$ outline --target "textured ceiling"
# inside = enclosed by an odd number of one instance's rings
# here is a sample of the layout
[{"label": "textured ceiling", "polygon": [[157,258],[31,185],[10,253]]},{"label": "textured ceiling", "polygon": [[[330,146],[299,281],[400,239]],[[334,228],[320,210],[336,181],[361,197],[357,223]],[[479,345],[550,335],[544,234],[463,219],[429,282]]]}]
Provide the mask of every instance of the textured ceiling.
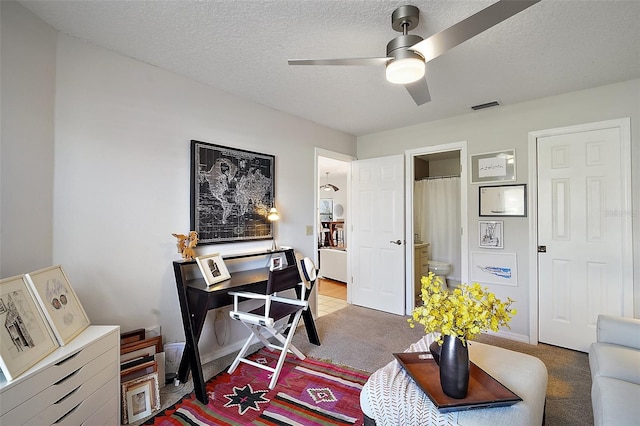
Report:
[{"label": "textured ceiling", "polygon": [[427,75],[432,101],[417,107],[404,88],[386,83],[383,67],[289,66],[286,59],[385,56],[386,43],[397,35],[391,28],[391,14],[395,7],[409,3],[421,10],[421,23],[412,33],[425,37],[448,27],[494,2],[484,0],[468,1],[416,0],[412,1],[342,0],[236,1],[232,0],[132,1],[20,1],[23,5],[60,31],[259,103],[355,135],[366,134],[470,112],[469,106],[494,100],[510,104],[640,77],[640,1],[591,1],[545,0],[462,44],[427,64]]}]

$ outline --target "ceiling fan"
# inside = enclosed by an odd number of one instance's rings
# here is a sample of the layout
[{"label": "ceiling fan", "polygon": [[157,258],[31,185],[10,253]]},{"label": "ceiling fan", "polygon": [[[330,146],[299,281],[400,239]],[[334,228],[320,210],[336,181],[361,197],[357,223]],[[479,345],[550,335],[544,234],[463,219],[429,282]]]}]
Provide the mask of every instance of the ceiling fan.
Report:
[{"label": "ceiling fan", "polygon": [[418,106],[431,101],[430,95],[425,75],[425,63],[441,55],[458,45],[533,5],[541,0],[501,0],[448,28],[425,39],[417,35],[407,33],[419,24],[419,9],[411,5],[400,6],[392,14],[392,28],[403,34],[389,41],[386,50],[387,57],[320,59],[292,59],[288,60],[289,65],[379,65],[386,64],[386,78],[390,83],[403,84]]}]

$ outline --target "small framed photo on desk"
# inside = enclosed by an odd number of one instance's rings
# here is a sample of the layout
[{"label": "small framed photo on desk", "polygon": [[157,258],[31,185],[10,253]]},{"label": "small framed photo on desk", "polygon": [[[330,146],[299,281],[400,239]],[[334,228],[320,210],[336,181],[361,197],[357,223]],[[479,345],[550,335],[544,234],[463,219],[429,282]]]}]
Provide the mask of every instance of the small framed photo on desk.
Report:
[{"label": "small framed photo on desk", "polygon": [[207,284],[209,286],[213,285],[217,283],[231,278],[231,277],[222,258],[219,253],[213,253],[197,257],[196,256],[196,261]]},{"label": "small framed photo on desk", "polygon": [[277,270],[279,270],[286,266],[286,262],[284,260],[282,255],[276,254],[277,255],[273,255],[270,259],[270,271]]}]

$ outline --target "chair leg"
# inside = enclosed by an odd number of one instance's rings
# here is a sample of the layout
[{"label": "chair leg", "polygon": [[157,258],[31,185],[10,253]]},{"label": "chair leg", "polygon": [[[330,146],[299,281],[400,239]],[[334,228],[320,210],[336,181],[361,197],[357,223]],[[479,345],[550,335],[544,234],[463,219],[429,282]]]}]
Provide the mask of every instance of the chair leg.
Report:
[{"label": "chair leg", "polygon": [[254,336],[266,347],[270,350],[269,345],[271,344],[260,332],[260,328],[256,326],[250,325],[243,323],[251,332],[245,343],[235,359],[228,370],[229,373],[233,373],[241,361],[245,356],[247,352],[253,341]]},{"label": "chair leg", "polygon": [[[300,359],[305,359],[306,357],[296,348],[291,343],[294,333],[290,332],[285,340],[282,335],[278,333],[274,336],[283,343],[283,348],[274,371],[269,385],[270,390],[274,388],[276,384],[288,352],[290,350]],[[301,310],[296,313],[292,326],[293,327],[296,327],[299,321],[302,312]],[[292,331],[296,329],[292,328]]]},{"label": "chair leg", "polygon": [[232,374],[238,366],[244,356],[246,352],[250,346],[253,339],[254,334],[252,333],[247,339],[245,343],[228,370],[228,373]]}]

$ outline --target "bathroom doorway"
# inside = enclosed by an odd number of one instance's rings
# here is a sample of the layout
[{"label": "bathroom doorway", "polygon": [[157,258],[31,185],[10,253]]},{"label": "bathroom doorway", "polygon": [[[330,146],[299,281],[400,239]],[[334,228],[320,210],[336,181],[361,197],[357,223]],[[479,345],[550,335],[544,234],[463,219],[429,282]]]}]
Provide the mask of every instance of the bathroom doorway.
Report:
[{"label": "bathroom doorway", "polygon": [[460,142],[415,150],[407,154],[407,228],[411,230],[407,253],[407,273],[408,281],[407,300],[408,310],[420,302],[420,279],[431,271],[443,278],[449,289],[453,289],[462,282],[467,282],[468,269],[467,214],[466,142]]}]

